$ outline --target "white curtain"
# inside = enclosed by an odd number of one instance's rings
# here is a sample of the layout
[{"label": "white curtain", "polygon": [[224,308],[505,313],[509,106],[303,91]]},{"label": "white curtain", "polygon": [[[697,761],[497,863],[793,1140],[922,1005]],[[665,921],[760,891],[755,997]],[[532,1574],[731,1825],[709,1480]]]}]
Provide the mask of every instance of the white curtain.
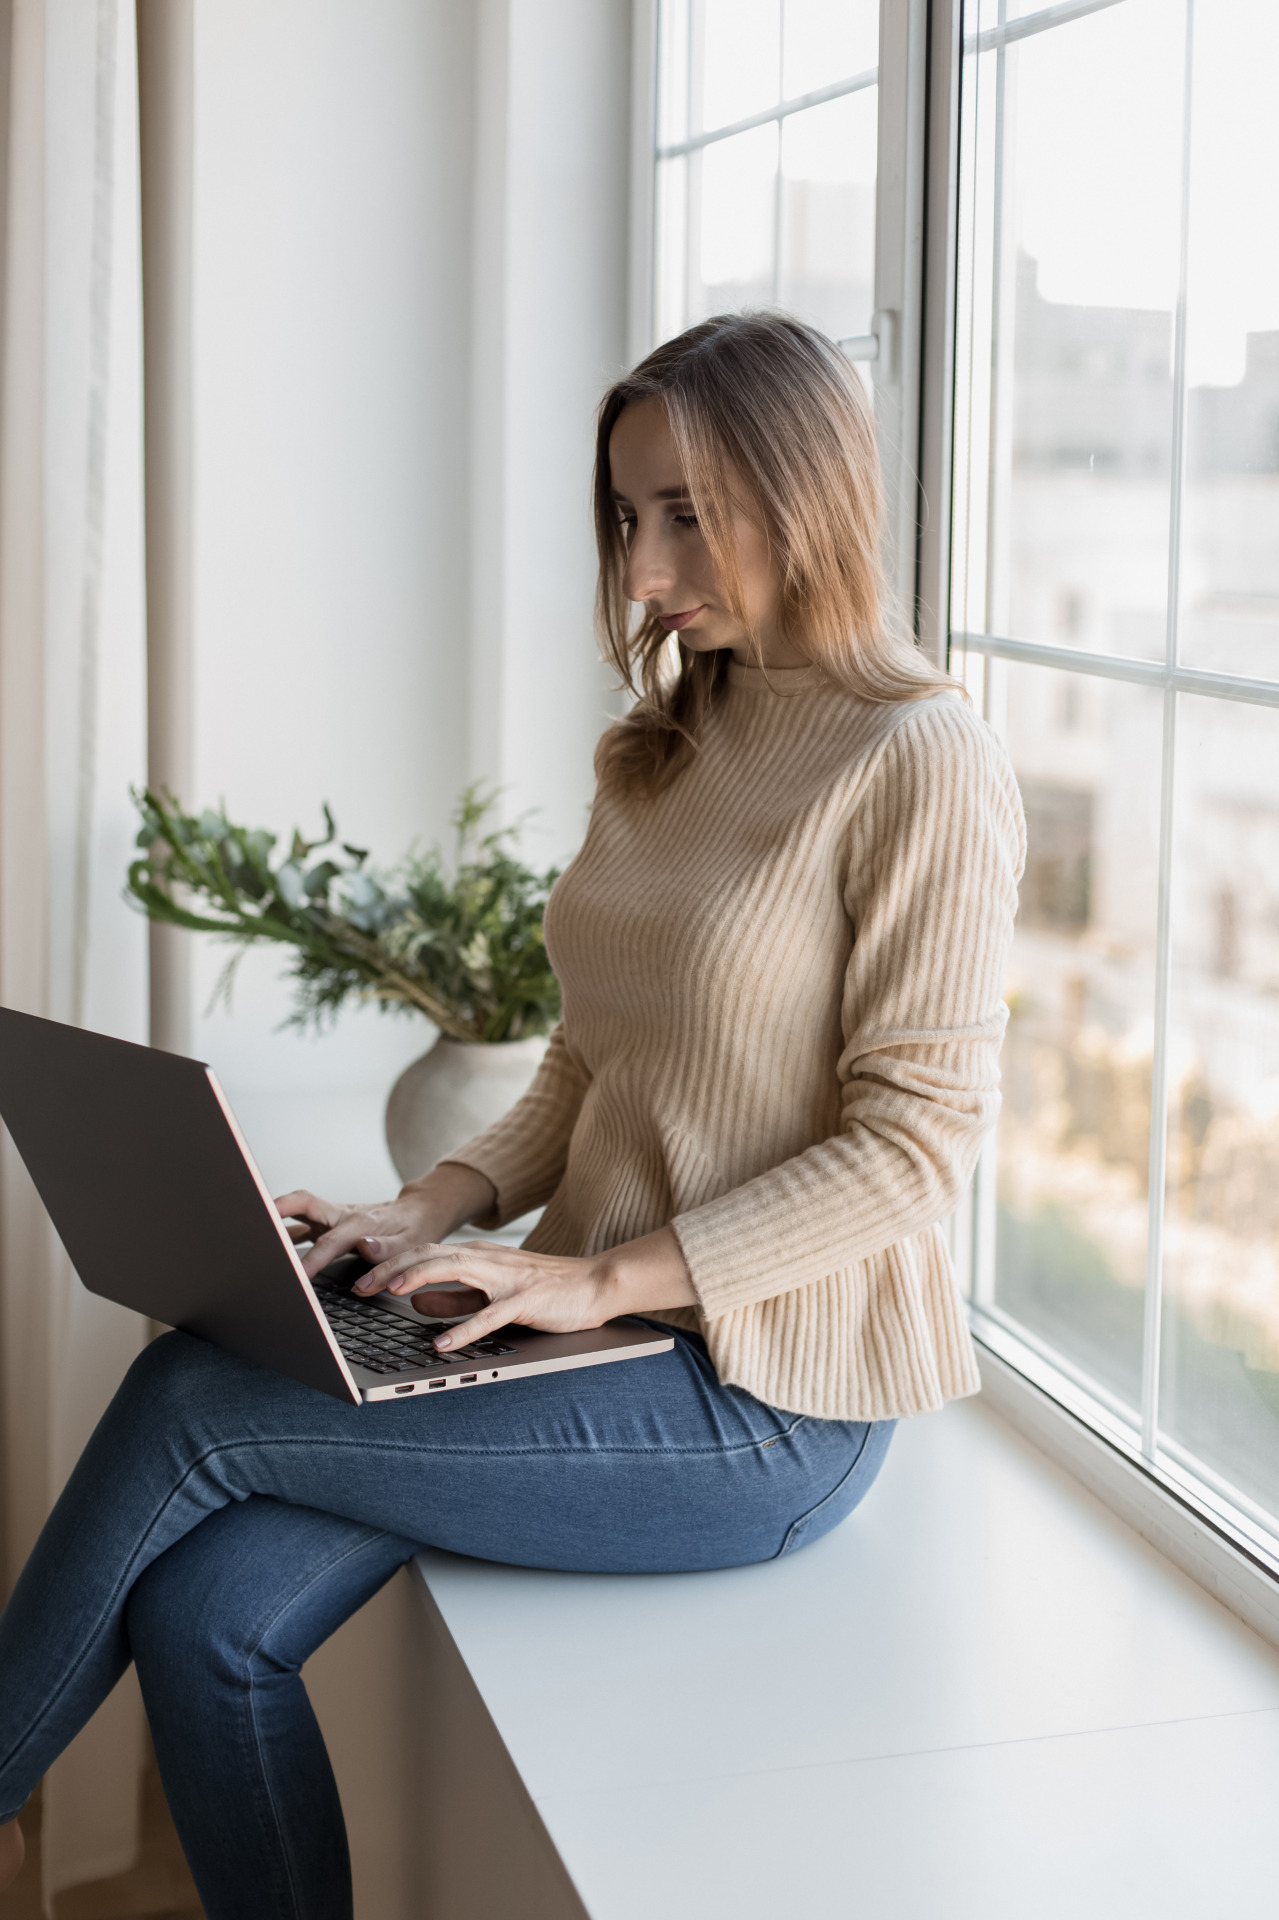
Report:
[{"label": "white curtain", "polygon": [[[137,109],[133,7],[118,0],[13,0],[0,16],[7,57],[3,98],[3,303],[0,319],[0,1002],[140,1042],[148,1038],[146,927],[120,899],[133,830],[128,790],[145,776],[145,642],[143,585]],[[2,1470],[5,1571],[10,1584],[90,1431],[147,1334],[141,1319],[86,1292],[78,1283],[7,1137],[0,1141],[0,1335],[4,1388]],[[45,1779],[44,1894],[128,1868],[135,1855],[144,1726],[131,1673]]]}]

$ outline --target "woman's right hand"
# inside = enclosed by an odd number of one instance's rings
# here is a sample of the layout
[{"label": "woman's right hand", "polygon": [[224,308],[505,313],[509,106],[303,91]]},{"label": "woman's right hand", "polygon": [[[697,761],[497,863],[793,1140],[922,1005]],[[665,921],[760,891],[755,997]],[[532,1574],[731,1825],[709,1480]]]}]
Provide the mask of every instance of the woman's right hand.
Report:
[{"label": "woman's right hand", "polygon": [[339,1257],[352,1251],[375,1264],[425,1243],[440,1243],[458,1228],[494,1210],[497,1192],[484,1174],[460,1162],[445,1162],[424,1178],[403,1188],[395,1200],[361,1206],[329,1201],[306,1190],[295,1190],[274,1200],[295,1245],[312,1242],[301,1261],[310,1279]]}]

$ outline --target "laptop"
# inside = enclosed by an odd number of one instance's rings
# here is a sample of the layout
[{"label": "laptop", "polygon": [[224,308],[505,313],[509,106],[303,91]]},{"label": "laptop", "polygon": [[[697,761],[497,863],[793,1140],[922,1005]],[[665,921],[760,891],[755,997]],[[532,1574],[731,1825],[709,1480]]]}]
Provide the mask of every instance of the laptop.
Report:
[{"label": "laptop", "polygon": [[589,1331],[554,1335],[514,1325],[445,1355],[436,1353],[432,1339],[448,1322],[426,1318],[405,1298],[354,1296],[350,1288],[369,1263],[348,1255],[309,1280],[211,1068],[199,1062],[0,1007],[0,1111],[81,1280],[91,1291],[347,1402],[362,1403],[461,1389],[671,1351],[673,1336],[635,1320],[620,1320]]}]

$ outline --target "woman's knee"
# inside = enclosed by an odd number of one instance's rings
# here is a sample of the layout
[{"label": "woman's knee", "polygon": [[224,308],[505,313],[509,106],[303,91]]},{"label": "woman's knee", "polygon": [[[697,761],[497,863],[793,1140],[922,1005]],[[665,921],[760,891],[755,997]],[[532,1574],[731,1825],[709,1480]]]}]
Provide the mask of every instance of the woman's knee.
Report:
[{"label": "woman's knee", "polygon": [[126,1603],[125,1623],[130,1649],[148,1694],[158,1686],[200,1687],[212,1680],[237,1686],[248,1676],[254,1649],[263,1632],[264,1609],[269,1617],[274,1583],[257,1556],[245,1556],[236,1545],[234,1520],[242,1510],[238,1505],[211,1515],[159,1556],[135,1580]]},{"label": "woman's knee", "polygon": [[262,1387],[289,1385],[192,1335],[170,1330],[149,1343],[132,1363],[112,1404],[114,1416],[140,1420],[153,1437],[188,1433],[202,1444],[221,1433],[230,1415],[236,1425],[248,1402],[260,1397]]},{"label": "woman's knee", "polygon": [[148,1343],[131,1364],[118,1390],[117,1399],[138,1399],[154,1413],[168,1406],[189,1404],[193,1394],[198,1394],[204,1381],[212,1376],[218,1352],[206,1342],[179,1331],[168,1331]]},{"label": "woman's knee", "polygon": [[412,1552],[412,1544],[371,1527],[260,1495],[225,1505],[158,1557],[133,1585],[126,1611],[126,1631],[144,1684],[196,1675],[224,1684],[239,1685],[296,1671],[331,1631],[368,1599]]},{"label": "woman's knee", "polygon": [[133,1583],[125,1608],[124,1623],[128,1642],[150,1711],[165,1697],[171,1704],[203,1694],[211,1681],[234,1682],[238,1663],[230,1645],[229,1623],[217,1605],[216,1598],[179,1543],[157,1558]]}]

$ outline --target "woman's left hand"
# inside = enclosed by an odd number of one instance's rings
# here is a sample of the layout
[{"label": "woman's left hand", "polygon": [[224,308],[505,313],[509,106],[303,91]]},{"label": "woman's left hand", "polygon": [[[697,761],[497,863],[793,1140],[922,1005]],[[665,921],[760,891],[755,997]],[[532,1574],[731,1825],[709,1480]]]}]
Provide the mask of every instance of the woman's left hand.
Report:
[{"label": "woman's left hand", "polygon": [[466,1312],[471,1317],[437,1337],[436,1346],[442,1350],[465,1345],[512,1323],[550,1332],[568,1332],[595,1328],[620,1315],[696,1303],[696,1296],[677,1240],[670,1227],[596,1256],[580,1258],[538,1254],[492,1242],[421,1246],[409,1249],[371,1269],[357,1284],[355,1291],[365,1296],[385,1290],[400,1296],[415,1295],[414,1306],[425,1315],[447,1318]]}]

